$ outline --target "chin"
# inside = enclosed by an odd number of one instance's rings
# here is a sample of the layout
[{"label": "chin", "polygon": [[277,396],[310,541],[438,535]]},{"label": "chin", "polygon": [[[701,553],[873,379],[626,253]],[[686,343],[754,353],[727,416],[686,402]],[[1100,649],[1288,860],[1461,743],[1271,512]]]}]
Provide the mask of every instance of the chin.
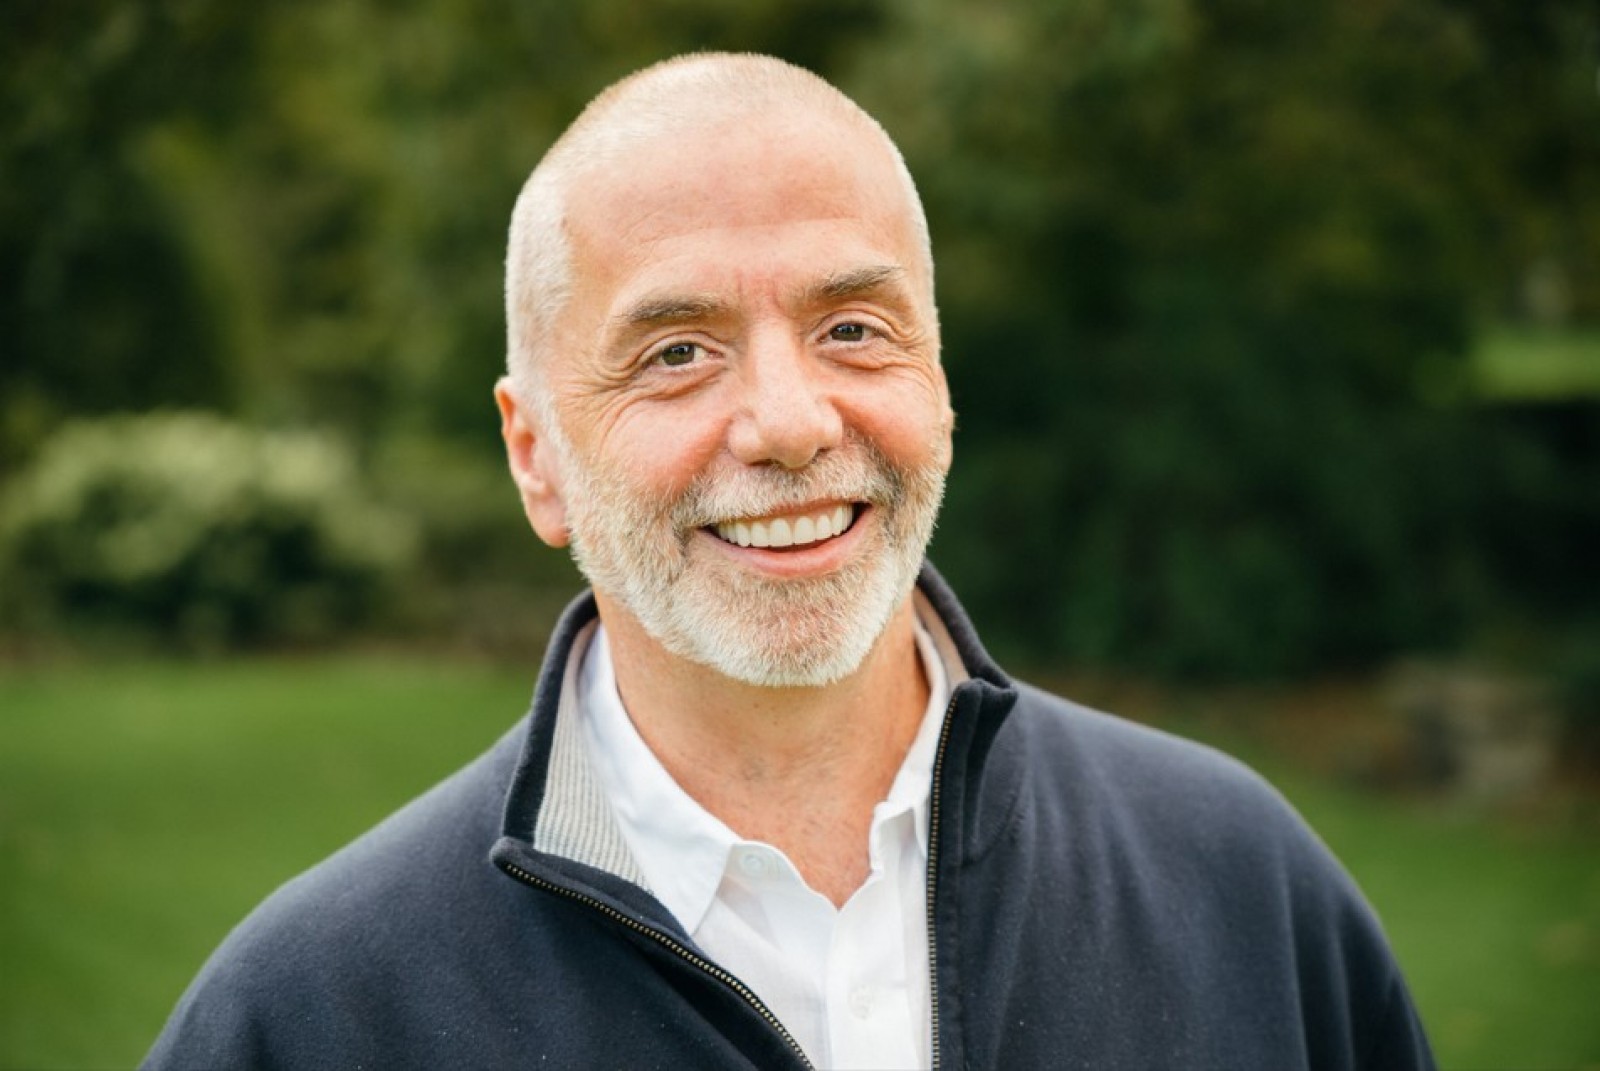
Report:
[{"label": "chin", "polygon": [[922,555],[899,553],[824,577],[783,581],[690,570],[661,597],[626,601],[645,629],[672,653],[748,685],[772,688],[817,688],[837,683],[858,671],[909,594]]}]

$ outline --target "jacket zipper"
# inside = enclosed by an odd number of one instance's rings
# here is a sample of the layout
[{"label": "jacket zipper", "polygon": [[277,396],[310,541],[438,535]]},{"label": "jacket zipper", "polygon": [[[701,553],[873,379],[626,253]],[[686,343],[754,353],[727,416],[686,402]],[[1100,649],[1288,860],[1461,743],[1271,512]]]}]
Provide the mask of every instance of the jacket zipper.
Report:
[{"label": "jacket zipper", "polygon": [[809,1071],[815,1071],[815,1067],[789,1031],[755,993],[735,976],[695,953],[667,934],[648,926],[594,898],[538,877],[509,862],[501,862],[502,869],[527,885],[560,895],[585,905],[636,932],[652,939],[690,964],[719,981],[744,999],[779,1035]]},{"label": "jacket zipper", "polygon": [[[807,1069],[815,1071],[815,1067],[789,1031],[753,991],[735,976],[695,953],[668,935],[644,924],[594,898],[538,877],[510,862],[501,862],[503,870],[527,885],[560,895],[589,907],[634,931],[650,938],[731,989],[750,1005],[780,1036]],[[941,1065],[937,954],[934,922],[938,856],[942,770],[951,730],[951,716],[957,701],[953,693],[946,708],[935,758],[930,790],[928,850],[925,896],[928,949],[930,1016],[930,1071],[940,1071]]]},{"label": "jacket zipper", "polygon": [[939,836],[942,769],[951,730],[951,718],[956,702],[953,688],[952,694],[946,709],[936,752],[930,789],[927,873],[925,883],[927,941],[928,945],[929,987],[931,1029],[930,1036],[930,1071],[940,1071],[941,1065],[937,951],[935,932],[935,905]]}]

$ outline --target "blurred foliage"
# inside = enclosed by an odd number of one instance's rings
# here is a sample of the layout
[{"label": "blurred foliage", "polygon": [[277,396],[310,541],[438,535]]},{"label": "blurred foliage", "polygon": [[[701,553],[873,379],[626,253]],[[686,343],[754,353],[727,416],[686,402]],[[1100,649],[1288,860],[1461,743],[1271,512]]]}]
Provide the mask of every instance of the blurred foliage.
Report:
[{"label": "blurred foliage", "polygon": [[[1484,526],[1515,490],[1514,461],[1544,454],[1535,434],[1515,437],[1470,403],[1466,354],[1480,319],[1518,314],[1520,271],[1533,265],[1569,281],[1569,313],[1596,314],[1600,214],[1579,192],[1600,177],[1594,86],[1595,18],[1554,5],[1212,2],[1148,1],[1017,6],[906,5],[913,29],[871,78],[867,102],[911,118],[899,135],[924,186],[940,247],[946,349],[966,451],[938,548],[981,620],[1078,659],[1176,673],[1281,672],[1365,662],[1403,646],[1457,641],[1490,606],[1501,556]],[[1565,494],[1596,500],[1595,485],[1572,484]],[[927,100],[960,102],[958,111],[917,106]],[[969,32],[950,33],[958,12]]]},{"label": "blurred foliage", "polygon": [[1533,401],[1600,396],[1600,330],[1579,331],[1545,328],[1488,332],[1480,341],[1474,354],[1475,376],[1485,393],[1496,399]]},{"label": "blurred foliage", "polygon": [[115,629],[184,650],[212,651],[250,642],[318,639],[370,621],[385,587],[411,561],[414,538],[404,519],[374,504],[358,478],[349,453],[331,439],[306,433],[256,433],[203,414],[151,414],[67,425],[44,445],[35,461],[8,487],[0,517],[0,612],[32,632]]},{"label": "blurred foliage", "polygon": [[[1471,355],[1487,336],[1585,338],[1572,361],[1592,365],[1600,305],[1600,108],[1595,86],[1600,20],[1592,5],[1511,0],[1207,0],[1042,0],[1025,4],[950,0],[389,2],[226,6],[203,0],[21,2],[0,45],[0,326],[10,350],[0,366],[0,474],[23,466],[64,418],[161,406],[206,406],[260,426],[336,426],[355,443],[363,474],[425,513],[447,498],[443,474],[497,463],[489,387],[504,359],[500,293],[504,227],[518,186],[546,146],[596,90],[639,65],[688,48],[760,49],[812,67],[856,96],[899,141],[922,187],[934,229],[947,362],[961,423],[956,470],[935,553],[999,648],[1015,656],[1188,674],[1269,674],[1360,664],[1405,648],[1467,643],[1505,613],[1561,629],[1596,578],[1600,491],[1592,396],[1557,419],[1484,401]],[[498,570],[537,553],[507,498],[429,518],[423,557],[440,583],[492,592]],[[539,564],[529,581],[570,584],[570,569]]]},{"label": "blurred foliage", "polygon": [[583,584],[576,568],[564,552],[535,553],[519,499],[510,486],[503,461],[438,435],[394,435],[381,442],[369,464],[372,490],[384,501],[416,521],[419,557],[409,575],[386,632],[426,637],[434,647],[525,662],[537,657],[562,608]]}]

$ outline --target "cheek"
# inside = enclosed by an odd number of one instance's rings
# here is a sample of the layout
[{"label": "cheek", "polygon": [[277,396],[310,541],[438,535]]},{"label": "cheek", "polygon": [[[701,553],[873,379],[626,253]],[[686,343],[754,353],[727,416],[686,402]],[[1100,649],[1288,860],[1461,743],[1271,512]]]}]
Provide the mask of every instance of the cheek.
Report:
[{"label": "cheek", "polygon": [[891,461],[908,466],[935,464],[946,470],[950,460],[953,417],[942,376],[919,375],[900,378],[891,389],[851,392],[845,405],[847,422],[878,447]]},{"label": "cheek", "polygon": [[723,427],[716,414],[701,407],[645,403],[632,405],[614,415],[594,442],[595,456],[606,469],[620,475],[637,487],[646,488],[668,500],[683,493],[694,479],[712,465],[723,447]]}]

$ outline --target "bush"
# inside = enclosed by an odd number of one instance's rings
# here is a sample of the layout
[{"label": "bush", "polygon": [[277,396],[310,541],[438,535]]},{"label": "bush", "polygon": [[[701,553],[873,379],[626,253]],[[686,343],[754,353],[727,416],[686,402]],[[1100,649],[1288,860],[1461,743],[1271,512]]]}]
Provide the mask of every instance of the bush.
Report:
[{"label": "bush", "polygon": [[502,456],[456,444],[439,437],[390,436],[375,446],[370,463],[373,480],[385,500],[417,519],[418,567],[405,592],[406,631],[436,647],[519,661],[538,656],[561,609],[584,584],[567,551],[545,547],[531,531]]},{"label": "bush", "polygon": [[414,560],[416,542],[410,522],[376,502],[363,484],[350,452],[337,440],[318,433],[259,431],[196,413],[165,413],[81,422],[60,429],[0,496],[0,617],[11,630],[36,635],[111,631],[143,636],[179,649],[205,650],[318,639],[375,618],[394,579]]}]

